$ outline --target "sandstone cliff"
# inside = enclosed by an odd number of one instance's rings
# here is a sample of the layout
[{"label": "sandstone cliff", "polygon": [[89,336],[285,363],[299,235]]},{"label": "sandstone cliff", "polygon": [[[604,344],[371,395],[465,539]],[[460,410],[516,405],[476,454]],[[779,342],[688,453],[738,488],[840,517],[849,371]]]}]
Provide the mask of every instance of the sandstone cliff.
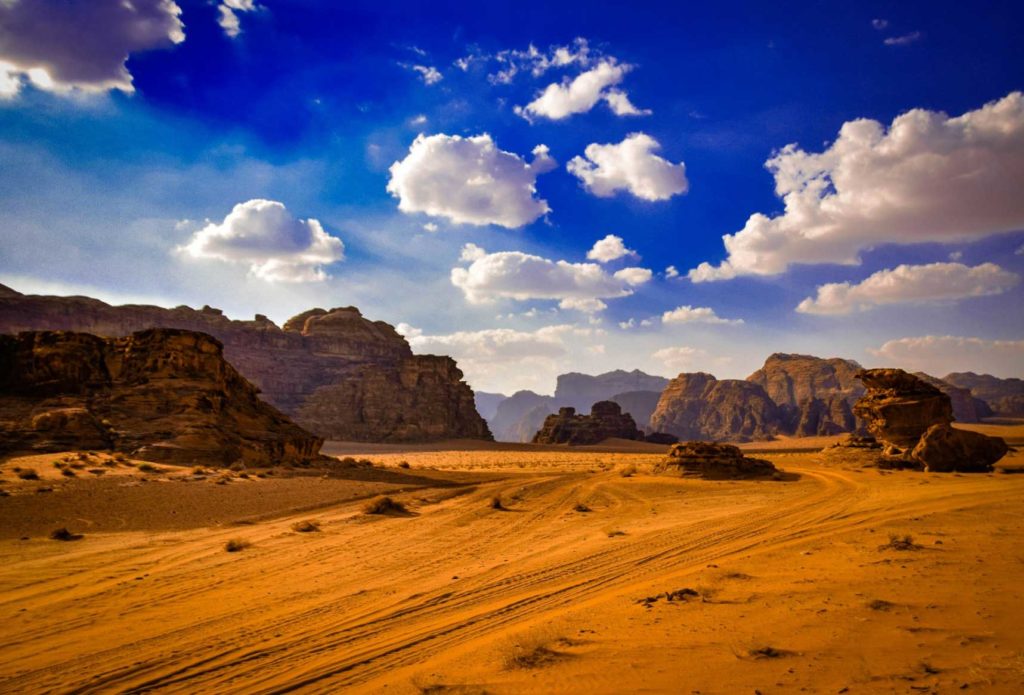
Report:
[{"label": "sandstone cliff", "polygon": [[257,389],[224,360],[222,344],[206,334],[173,329],[158,329],[139,332],[117,339],[73,332],[24,332],[16,336],[0,335],[0,452],[100,449],[122,452],[143,460],[183,464],[225,465],[237,462],[260,466],[300,463],[317,457],[322,440],[292,423],[281,413],[259,399]]},{"label": "sandstone cliff", "polygon": [[300,425],[325,438],[366,441],[403,441],[448,438],[491,438],[486,422],[477,414],[471,390],[453,360],[446,357],[413,355],[407,342],[387,322],[366,320],[356,308],[313,309],[293,317],[281,328],[260,314],[250,321],[231,320],[212,307],[196,310],[182,306],[171,309],[140,305],[113,306],[87,297],[25,296],[6,288],[0,295],[0,333],[40,330],[73,330],[114,338],[157,326],[209,333],[223,343],[226,360],[261,390],[264,399],[295,419]]},{"label": "sandstone cliff", "polygon": [[704,373],[682,373],[670,382],[662,394],[650,422],[652,430],[673,434],[684,440],[716,440],[747,441],[772,438],[779,430],[782,420],[782,412],[759,384],[741,380],[717,380],[714,376]]},{"label": "sandstone cliff", "polygon": [[644,436],[630,415],[623,413],[619,404],[609,401],[599,401],[593,405],[589,415],[577,415],[573,407],[562,407],[557,414],[548,415],[543,425],[532,439],[533,443],[582,445],[595,444],[610,438],[616,438],[634,440],[643,440]]},{"label": "sandstone cliff", "polygon": [[[585,412],[596,402],[610,399],[617,394],[639,391],[650,391],[661,392],[668,384],[669,380],[663,377],[650,375],[638,370],[629,371],[616,370],[597,375],[590,375],[572,372],[558,376],[554,399],[559,406],[570,406]],[[642,422],[637,418],[639,424],[647,424]]]},{"label": "sandstone cliff", "polygon": [[948,374],[941,379],[946,382],[958,387],[970,389],[974,397],[985,402],[994,414],[1015,417],[1024,416],[1024,380],[1017,378],[1000,378],[987,374],[978,374],[971,372]]},{"label": "sandstone cliff", "polygon": [[914,375],[929,384],[934,386],[947,395],[950,399],[954,417],[957,422],[968,423],[975,423],[980,422],[981,418],[990,416],[993,412],[984,401],[974,397],[970,389],[956,386],[945,381],[922,372],[915,372]]},{"label": "sandstone cliff", "polygon": [[619,404],[623,411],[631,415],[640,429],[650,432],[650,419],[656,408],[661,396],[661,390],[656,391],[634,391],[616,394],[608,399]]}]

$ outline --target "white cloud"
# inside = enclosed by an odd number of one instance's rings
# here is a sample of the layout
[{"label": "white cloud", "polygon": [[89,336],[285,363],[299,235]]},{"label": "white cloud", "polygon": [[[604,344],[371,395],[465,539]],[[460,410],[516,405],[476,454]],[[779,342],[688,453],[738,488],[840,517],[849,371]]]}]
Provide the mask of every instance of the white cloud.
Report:
[{"label": "white cloud", "polygon": [[589,250],[586,257],[590,260],[594,260],[602,263],[606,263],[627,256],[637,257],[637,253],[633,250],[626,248],[622,238],[612,234],[608,234],[602,239],[596,242],[593,247]]},{"label": "white cloud", "polygon": [[1020,277],[992,263],[987,263],[972,267],[959,263],[933,263],[924,265],[900,265],[893,269],[878,271],[856,285],[848,282],[827,284],[817,287],[817,297],[804,299],[796,309],[799,313],[820,314],[846,314],[856,311],[863,311],[879,305],[950,300],[1001,294],[1019,283]]},{"label": "white cloud", "polygon": [[665,268],[664,274],[667,279],[675,278],[679,276],[679,272],[674,265],[670,265]]},{"label": "white cloud", "polygon": [[988,373],[1004,377],[1019,377],[1024,363],[1024,340],[989,340],[976,337],[941,336],[927,335],[918,337],[909,337],[888,341],[876,350],[868,350],[872,355],[884,360],[886,365],[922,371],[937,375],[942,375],[956,371],[971,371]]},{"label": "white cloud", "polygon": [[545,145],[540,145],[533,149],[534,159],[530,164],[516,154],[498,149],[487,133],[466,138],[456,135],[419,135],[410,147],[409,153],[403,160],[392,164],[387,191],[399,199],[399,210],[408,213],[422,212],[432,216],[445,217],[458,224],[486,225],[493,224],[509,228],[522,227],[550,211],[547,201],[535,197],[537,176],[550,170],[556,166]]},{"label": "white cloud", "polygon": [[241,33],[240,20],[237,13],[256,11],[259,7],[254,0],[223,0],[218,7],[219,14],[218,23],[224,31],[227,36],[232,38],[236,37]]},{"label": "white cloud", "polygon": [[126,92],[135,91],[126,63],[130,54],[168,46],[185,41],[184,26],[180,20],[181,8],[172,0],[91,0],[87,2],[64,2],[56,0],[1,0],[0,5],[0,96],[12,98],[27,81],[37,88],[57,93],[77,91],[98,93],[116,89]]},{"label": "white cloud", "polygon": [[411,119],[409,121],[411,125],[418,126],[426,124],[428,120],[427,116],[423,114],[419,114]]},{"label": "white cloud", "polygon": [[592,312],[604,309],[607,305],[601,300],[627,296],[633,293],[633,287],[648,282],[652,272],[643,268],[626,268],[612,275],[605,272],[599,265],[591,263],[573,263],[563,260],[555,261],[517,251],[490,253],[473,244],[467,244],[463,249],[460,261],[471,263],[467,268],[457,267],[451,270],[451,283],[463,291],[467,300],[472,303],[485,303],[501,298],[519,300],[544,299],[559,300],[561,308]]},{"label": "white cloud", "polygon": [[684,305],[669,311],[664,312],[662,316],[662,322],[666,324],[673,323],[699,323],[733,325],[739,325],[745,322],[741,319],[725,319],[718,316],[712,308],[706,307],[693,307],[689,305]]},{"label": "white cloud", "polygon": [[[571,45],[551,47],[544,53],[531,44],[526,50],[504,50],[494,54],[493,58],[502,68],[487,77],[492,84],[510,84],[519,73],[527,72],[535,78],[541,76],[550,69],[574,66],[584,68],[592,64],[593,53],[586,38],[576,38]],[[493,57],[474,53],[456,61],[456,65],[466,72],[474,61],[486,61]]]},{"label": "white cloud", "polygon": [[633,68],[629,64],[618,64],[614,59],[606,59],[598,63],[595,67],[578,75],[574,79],[550,84],[531,102],[524,107],[516,107],[515,112],[528,120],[538,116],[559,121],[575,114],[589,112],[598,102],[605,100],[616,115],[623,116],[648,115],[650,111],[637,109],[630,101],[626,92],[612,88],[621,82],[627,72]]},{"label": "white cloud", "polygon": [[1024,228],[1024,95],[1015,91],[1002,99],[953,119],[942,113],[917,109],[895,118],[888,129],[875,120],[861,119],[843,124],[837,140],[822,153],[808,153],[790,144],[766,162],[775,179],[776,193],[784,199],[785,213],[772,217],[758,213],[751,216],[742,231],[722,237],[729,257],[718,267],[703,262],[688,275],[695,282],[726,279],[742,275],[774,275],[784,272],[791,263],[859,265],[861,251],[881,244],[967,241]]},{"label": "white cloud", "polygon": [[661,147],[658,142],[644,133],[632,133],[619,144],[589,144],[585,150],[585,157],[575,157],[567,164],[567,170],[579,178],[586,190],[600,197],[611,196],[623,189],[644,200],[661,201],[686,192],[689,188],[684,163],[673,164],[653,152]]},{"label": "white cloud", "polygon": [[653,358],[660,361],[668,368],[674,371],[681,372],[694,368],[695,364],[699,361],[706,359],[708,355],[704,350],[687,346],[674,346],[660,349],[651,354]]},{"label": "white cloud", "polygon": [[192,258],[210,258],[249,265],[251,274],[267,281],[284,282],[303,282],[324,280],[328,277],[322,266],[344,259],[344,246],[341,240],[326,233],[320,223],[316,219],[301,220],[292,216],[281,202],[259,199],[236,204],[221,224],[210,223],[195,233],[190,241],[179,250]]},{"label": "white cloud", "polygon": [[888,46],[902,46],[909,45],[916,42],[922,38],[922,33],[919,31],[914,31],[907,34],[899,36],[886,38],[883,43]]},{"label": "white cloud", "polygon": [[884,29],[888,27],[889,23],[887,19],[876,18],[871,21],[872,27],[879,31]]},{"label": "white cloud", "polygon": [[443,80],[443,75],[435,67],[416,64],[399,63],[400,67],[416,72],[424,83],[429,86],[437,83]]},{"label": "white cloud", "polygon": [[422,225],[422,228],[426,231],[430,233],[434,233],[438,231],[439,227],[435,223],[429,222]]},{"label": "white cloud", "polygon": [[1024,244],[1021,245],[1021,246],[1016,249],[1015,254],[1016,255],[1024,255]]}]

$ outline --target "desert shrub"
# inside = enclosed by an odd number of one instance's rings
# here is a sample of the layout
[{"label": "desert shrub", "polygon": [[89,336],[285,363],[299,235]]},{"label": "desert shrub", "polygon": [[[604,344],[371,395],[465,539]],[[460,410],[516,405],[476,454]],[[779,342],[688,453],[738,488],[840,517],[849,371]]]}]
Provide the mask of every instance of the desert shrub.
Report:
[{"label": "desert shrub", "polygon": [[631,477],[636,474],[637,470],[635,464],[629,464],[619,470],[619,475],[622,477],[627,478]]},{"label": "desert shrub", "polygon": [[874,599],[866,605],[872,610],[881,611],[887,611],[891,610],[894,606],[894,604],[888,601],[879,599]]},{"label": "desert shrub", "polygon": [[374,465],[373,461],[366,459],[358,459],[357,465],[364,467],[373,467]]},{"label": "desert shrub", "polygon": [[408,461],[403,460],[397,464],[399,468],[408,469],[411,467]]},{"label": "desert shrub", "polygon": [[69,468],[64,468],[61,470],[61,474],[66,477],[76,477],[77,473],[73,469]]},{"label": "desert shrub", "polygon": [[541,668],[566,659],[571,658],[571,654],[560,651],[555,647],[567,647],[576,645],[572,640],[563,637],[551,639],[544,635],[525,638],[512,643],[503,658],[503,667],[508,670]]},{"label": "desert shrub", "polygon": [[318,532],[321,530],[319,524],[316,522],[308,520],[303,520],[295,523],[291,526],[292,530],[302,533]]},{"label": "desert shrub", "polygon": [[593,511],[587,505],[581,502],[577,502],[574,507],[574,511],[581,513],[587,513]]},{"label": "desert shrub", "polygon": [[236,472],[240,472],[245,471],[247,467],[243,461],[237,461],[230,465],[230,470]]},{"label": "desert shrub", "polygon": [[203,476],[209,473],[207,470],[200,466],[197,466],[192,469],[192,475],[197,476]]},{"label": "desert shrub", "polygon": [[759,648],[751,649],[747,652],[749,656],[756,659],[776,659],[787,655],[789,652],[775,648],[771,646],[764,646]]},{"label": "desert shrub", "polygon": [[491,509],[498,510],[504,510],[505,507],[500,496],[496,495],[491,498],[489,505]]},{"label": "desert shrub", "polygon": [[606,531],[607,537],[612,538],[616,537],[625,536],[626,532],[621,530],[615,529]]},{"label": "desert shrub", "polygon": [[138,465],[137,469],[141,472],[148,473],[154,473],[159,472],[159,468],[149,463],[144,462]]},{"label": "desert shrub", "polygon": [[386,496],[382,496],[368,501],[363,507],[363,512],[366,514],[376,515],[395,514],[405,513],[407,511],[404,505],[390,497]]},{"label": "desert shrub", "polygon": [[251,542],[241,539],[230,539],[225,545],[225,550],[228,552],[239,552],[251,546]]},{"label": "desert shrub", "polygon": [[23,469],[16,469],[17,477],[23,480],[39,480],[39,476],[37,472],[33,469],[29,468]]},{"label": "desert shrub", "polygon": [[889,540],[886,544],[879,546],[879,550],[913,551],[920,550],[922,547],[915,542],[913,536],[908,534],[901,536],[898,534],[889,534]]},{"label": "desert shrub", "polygon": [[59,461],[55,461],[51,464],[56,468],[59,469],[63,469],[66,465],[63,461],[57,460]]},{"label": "desert shrub", "polygon": [[65,526],[52,531],[49,537],[54,540],[65,541],[71,541],[83,539],[83,534],[77,534],[70,532]]}]

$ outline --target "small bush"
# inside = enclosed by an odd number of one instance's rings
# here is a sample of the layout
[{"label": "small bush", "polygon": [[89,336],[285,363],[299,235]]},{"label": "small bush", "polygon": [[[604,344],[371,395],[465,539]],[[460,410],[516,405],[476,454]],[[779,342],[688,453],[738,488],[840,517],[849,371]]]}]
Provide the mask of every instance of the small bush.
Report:
[{"label": "small bush", "polygon": [[504,505],[500,496],[495,495],[491,499],[489,505],[491,509],[498,510],[504,510],[506,509]]},{"label": "small bush", "polygon": [[915,543],[913,536],[908,534],[901,536],[897,534],[889,534],[889,542],[883,545],[879,546],[879,550],[914,551],[919,550],[923,547]]},{"label": "small bush", "polygon": [[50,538],[54,540],[65,541],[73,541],[83,539],[83,534],[75,534],[71,532],[65,527],[61,527],[50,533]]},{"label": "small bush", "polygon": [[62,475],[68,477],[76,477],[77,475],[73,469],[69,468],[64,468],[60,471]]},{"label": "small bush", "polygon": [[409,469],[411,467],[408,461],[402,461],[397,464],[399,468],[405,469]]},{"label": "small bush", "polygon": [[587,513],[593,511],[587,505],[581,502],[577,502],[573,508],[575,512],[582,513]]},{"label": "small bush", "polygon": [[866,605],[872,610],[885,612],[891,610],[894,606],[894,604],[888,601],[879,599],[874,599]]},{"label": "small bush", "polygon": [[406,513],[407,509],[403,504],[387,496],[382,496],[369,501],[362,507],[365,514],[375,515],[398,514]]},{"label": "small bush", "polygon": [[239,539],[230,539],[225,545],[225,550],[228,552],[239,552],[251,546],[251,543],[245,540]]},{"label": "small bush", "polygon": [[52,465],[56,468],[58,469],[62,469],[67,465],[62,461],[57,460],[59,461],[54,461]]},{"label": "small bush", "polygon": [[316,522],[308,520],[303,520],[293,524],[291,527],[294,531],[302,533],[318,532],[321,530],[319,524]]},{"label": "small bush", "polygon": [[27,468],[29,469],[16,469],[18,478],[25,480],[39,480],[39,476],[37,472],[33,469]]},{"label": "small bush", "polygon": [[627,478],[631,477],[636,474],[637,470],[635,465],[630,464],[618,470],[621,477]]},{"label": "small bush", "polygon": [[230,466],[230,470],[234,472],[240,472],[245,471],[247,467],[243,461],[237,461]]},{"label": "small bush", "polygon": [[763,647],[749,650],[748,655],[756,659],[776,659],[787,655],[789,652],[769,646],[765,646]]},{"label": "small bush", "polygon": [[614,529],[616,530],[610,530],[606,532],[607,537],[611,538],[618,537],[627,535],[625,531]]},{"label": "small bush", "polygon": [[160,471],[159,468],[149,463],[144,462],[138,465],[137,469],[141,472],[148,473],[155,473]]}]

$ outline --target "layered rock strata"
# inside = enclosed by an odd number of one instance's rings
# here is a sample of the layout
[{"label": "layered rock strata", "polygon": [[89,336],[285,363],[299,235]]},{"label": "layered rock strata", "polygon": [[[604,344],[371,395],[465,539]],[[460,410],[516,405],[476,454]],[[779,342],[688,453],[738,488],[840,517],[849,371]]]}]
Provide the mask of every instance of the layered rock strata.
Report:
[{"label": "layered rock strata", "polygon": [[760,385],[745,380],[718,380],[708,373],[683,373],[671,381],[662,393],[650,423],[651,430],[673,434],[683,440],[722,440],[745,441],[771,439],[779,430],[783,422],[781,411]]},{"label": "layered rock strata", "polygon": [[616,438],[632,440],[644,440],[644,434],[636,427],[636,423],[630,415],[622,412],[621,408],[617,403],[609,401],[600,401],[594,404],[589,415],[577,415],[574,407],[562,407],[557,414],[548,415],[543,425],[533,438],[533,443],[582,445],[595,444],[610,438]]},{"label": "layered rock strata", "polygon": [[687,477],[701,477],[707,479],[737,479],[767,477],[772,477],[778,472],[775,466],[769,461],[744,456],[738,447],[726,444],[707,442],[692,441],[673,445],[664,460],[655,467],[656,472],[675,474]]}]

